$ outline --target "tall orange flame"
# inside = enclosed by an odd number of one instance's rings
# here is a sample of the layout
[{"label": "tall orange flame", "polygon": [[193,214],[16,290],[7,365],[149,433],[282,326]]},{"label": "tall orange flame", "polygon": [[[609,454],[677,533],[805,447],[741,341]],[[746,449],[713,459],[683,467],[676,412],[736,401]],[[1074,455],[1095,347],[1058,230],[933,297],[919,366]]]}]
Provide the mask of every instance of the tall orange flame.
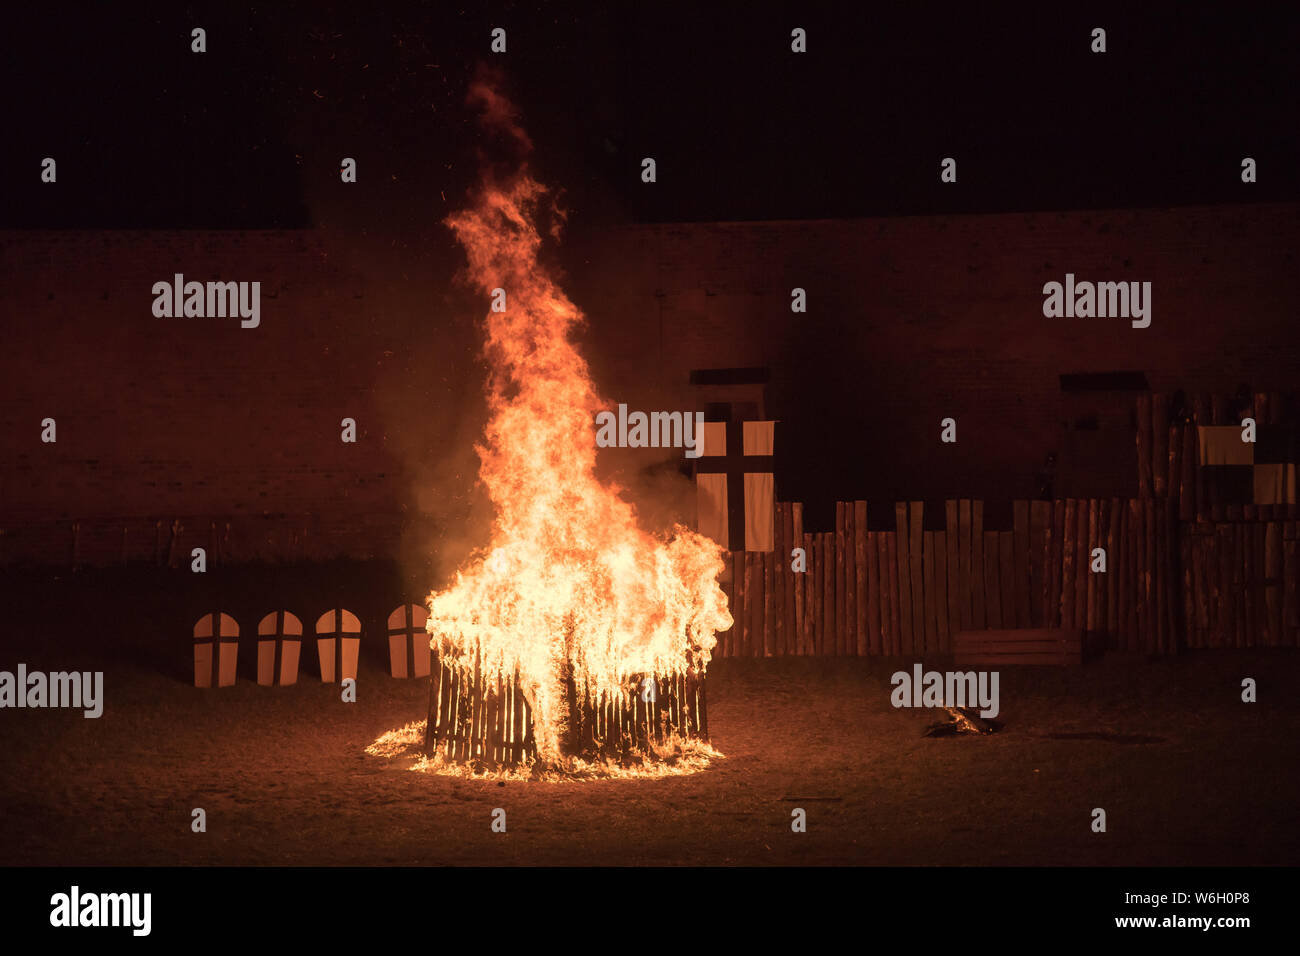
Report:
[{"label": "tall orange flame", "polygon": [[[486,293],[505,290],[505,310],[487,313],[485,353],[490,367],[488,394],[490,420],[479,446],[480,476],[497,510],[490,544],[457,573],[453,585],[429,596],[431,644],[447,661],[480,666],[490,680],[517,674],[532,707],[538,759],[559,766],[566,719],[564,685],[570,675],[581,691],[618,693],[634,675],[668,675],[706,667],[718,632],[733,625],[717,577],[723,567],[721,550],[713,541],[679,525],[663,536],[640,528],[635,509],[619,488],[596,478],[595,413],[613,406],[598,395],[585,362],[570,337],[584,317],[538,261],[542,240],[536,223],[549,197],[522,161],[503,183],[486,176],[473,205],[447,221],[467,253],[471,282]],[[483,106],[486,117],[523,146],[528,144],[508,104],[490,86],[479,85],[471,96]]]}]

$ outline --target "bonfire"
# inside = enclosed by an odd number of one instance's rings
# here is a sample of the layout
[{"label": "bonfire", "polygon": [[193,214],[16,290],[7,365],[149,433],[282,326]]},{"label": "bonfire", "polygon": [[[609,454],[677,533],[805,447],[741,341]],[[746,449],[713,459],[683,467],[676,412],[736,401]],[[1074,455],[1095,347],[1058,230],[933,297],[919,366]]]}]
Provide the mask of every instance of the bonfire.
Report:
[{"label": "bonfire", "polygon": [[614,406],[598,392],[572,337],[584,319],[539,260],[544,233],[558,239],[558,228],[541,230],[539,221],[562,221],[551,195],[530,174],[526,156],[531,146],[511,107],[491,86],[481,82],[471,92],[488,128],[516,147],[512,169],[489,166],[470,206],[446,220],[468,257],[467,278],[490,304],[485,321],[489,421],[478,450],[481,481],[496,510],[491,537],[444,589],[430,594],[428,629],[440,665],[433,676],[424,750],[440,762],[572,770],[603,761],[642,766],[680,757],[684,739],[707,740],[704,677],[717,634],[733,625],[718,578],[724,564],[718,544],[684,526],[655,530],[641,526],[635,505],[620,487],[596,478],[596,415]]}]

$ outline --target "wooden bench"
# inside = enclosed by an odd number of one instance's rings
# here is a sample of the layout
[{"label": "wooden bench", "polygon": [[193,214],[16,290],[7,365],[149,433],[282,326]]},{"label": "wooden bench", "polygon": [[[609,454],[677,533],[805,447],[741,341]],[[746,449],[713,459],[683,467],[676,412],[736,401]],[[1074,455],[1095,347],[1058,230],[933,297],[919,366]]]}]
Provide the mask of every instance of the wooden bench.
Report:
[{"label": "wooden bench", "polygon": [[1007,630],[975,630],[958,632],[954,638],[955,666],[959,668],[1027,665],[1032,666],[1080,666],[1085,658],[1084,631],[1076,629],[1011,629]]}]

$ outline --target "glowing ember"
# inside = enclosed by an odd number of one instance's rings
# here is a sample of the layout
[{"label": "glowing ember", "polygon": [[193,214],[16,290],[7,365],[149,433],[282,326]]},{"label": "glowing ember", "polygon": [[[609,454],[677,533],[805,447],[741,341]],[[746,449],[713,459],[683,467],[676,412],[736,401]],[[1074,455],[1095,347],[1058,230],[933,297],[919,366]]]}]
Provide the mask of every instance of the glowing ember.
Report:
[{"label": "glowing ember", "polygon": [[[487,685],[517,680],[532,713],[537,760],[547,767],[573,766],[574,746],[565,744],[570,710],[565,696],[574,688],[579,699],[616,698],[624,701],[638,679],[704,673],[717,632],[733,625],[716,578],[723,568],[720,548],[711,540],[679,525],[663,537],[639,527],[635,508],[616,487],[596,479],[595,415],[613,404],[598,397],[586,363],[569,337],[583,317],[537,261],[542,239],[535,222],[548,207],[548,195],[522,164],[503,182],[486,176],[473,206],[447,220],[468,255],[470,279],[490,300],[505,295],[504,311],[490,311],[486,318],[489,420],[479,452],[481,478],[496,508],[491,543],[461,570],[447,589],[430,595],[428,628],[435,652],[464,675],[479,671]],[[525,149],[528,140],[514,122],[511,109],[490,86],[479,84],[472,93],[490,125]]]}]

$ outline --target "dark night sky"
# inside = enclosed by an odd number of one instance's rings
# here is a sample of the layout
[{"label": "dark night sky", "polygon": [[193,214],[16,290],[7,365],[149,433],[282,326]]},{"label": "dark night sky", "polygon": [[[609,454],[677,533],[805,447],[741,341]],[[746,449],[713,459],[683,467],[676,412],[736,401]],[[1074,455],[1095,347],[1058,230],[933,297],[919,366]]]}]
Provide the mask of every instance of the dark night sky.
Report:
[{"label": "dark night sky", "polygon": [[[1224,4],[1209,12],[1143,4],[1140,12],[1090,4],[1061,12],[1052,5],[1028,14],[993,5],[974,9],[776,6],[606,3],[588,5],[292,4],[242,9],[217,3],[145,12],[104,4],[92,15],[54,6],[9,15],[3,37],[5,142],[0,227],[264,227],[379,222],[396,232],[423,231],[456,204],[475,174],[473,119],[462,103],[467,82],[481,58],[502,64],[537,148],[535,162],[544,180],[563,186],[577,221],[759,219],[1167,205],[1239,200],[1238,163],[1245,154],[1260,161],[1252,201],[1296,199],[1298,182],[1296,18]],[[360,161],[365,209],[332,208],[325,189],[344,154]],[[959,158],[960,191],[939,184],[937,161],[948,154]],[[647,154],[659,160],[659,188],[647,192],[639,181],[639,161]],[[39,159],[58,158],[60,189],[40,190]],[[509,54],[488,57],[489,29],[508,29]],[[810,53],[789,53],[789,29],[808,29]],[[189,29],[206,27],[209,53],[189,53]],[[1089,31],[1107,27],[1109,53],[1089,53]]]}]

